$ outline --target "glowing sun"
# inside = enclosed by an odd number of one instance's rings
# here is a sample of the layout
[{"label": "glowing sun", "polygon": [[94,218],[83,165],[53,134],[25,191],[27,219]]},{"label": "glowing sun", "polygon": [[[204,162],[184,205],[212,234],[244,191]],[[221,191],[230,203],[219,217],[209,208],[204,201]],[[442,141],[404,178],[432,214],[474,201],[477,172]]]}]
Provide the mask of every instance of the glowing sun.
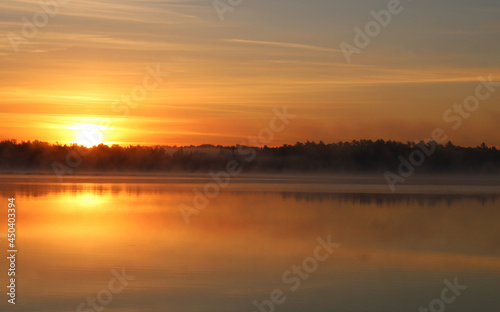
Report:
[{"label": "glowing sun", "polygon": [[76,139],[74,143],[77,143],[78,145],[82,145],[86,147],[90,147],[98,145],[103,143],[103,130],[108,130],[108,127],[101,126],[94,124],[86,124],[80,123],[82,124],[77,124],[74,128],[76,131]]}]

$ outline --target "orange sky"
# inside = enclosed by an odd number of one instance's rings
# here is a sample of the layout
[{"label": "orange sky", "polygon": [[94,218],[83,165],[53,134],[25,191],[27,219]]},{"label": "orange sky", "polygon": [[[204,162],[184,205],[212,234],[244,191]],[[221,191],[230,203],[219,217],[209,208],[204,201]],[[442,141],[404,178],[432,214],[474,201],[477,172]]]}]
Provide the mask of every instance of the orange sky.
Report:
[{"label": "orange sky", "polygon": [[[480,76],[500,78],[498,3],[487,1],[446,3],[404,3],[405,9],[348,65],[339,47],[342,42],[352,43],[356,26],[362,27],[372,18],[369,11],[385,9],[387,1],[302,1],[246,2],[226,14],[221,22],[210,2],[166,1],[104,1],[73,0],[62,6],[34,36],[19,46],[16,54],[9,40],[9,34],[22,35],[23,16],[31,20],[34,14],[42,10],[36,0],[7,1],[1,3],[0,31],[3,35],[0,44],[0,139],[37,140],[63,143],[78,142],[83,131],[105,118],[111,121],[111,126],[102,130],[104,142],[123,144],[238,144],[268,126],[274,108],[288,107],[288,111],[298,116],[283,131],[276,134],[271,146],[308,140],[337,141],[359,139],[391,139],[403,141],[428,138],[435,127],[443,128],[455,144],[474,146],[483,143],[500,146],[498,130],[500,91],[493,93],[456,131],[443,118],[444,112],[474,93]],[[170,73],[122,118],[111,106],[142,85],[148,66]]]}]

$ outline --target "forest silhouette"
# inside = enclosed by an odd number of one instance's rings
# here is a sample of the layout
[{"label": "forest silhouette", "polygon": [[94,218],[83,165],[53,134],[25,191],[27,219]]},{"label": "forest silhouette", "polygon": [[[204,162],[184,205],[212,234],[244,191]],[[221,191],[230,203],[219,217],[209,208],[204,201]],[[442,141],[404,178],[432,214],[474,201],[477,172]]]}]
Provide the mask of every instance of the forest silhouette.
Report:
[{"label": "forest silhouette", "polygon": [[[46,172],[54,170],[54,164],[67,166],[70,161],[72,173],[95,172],[203,172],[225,169],[228,162],[232,160],[237,161],[243,170],[250,172],[278,173],[282,172],[335,173],[380,173],[389,170],[397,171],[402,159],[408,160],[413,151],[417,151],[421,155],[425,155],[421,165],[417,166],[420,173],[463,173],[488,174],[500,172],[500,151],[493,147],[489,147],[483,144],[477,147],[458,147],[449,142],[444,145],[433,142],[407,143],[379,140],[375,141],[367,140],[334,143],[298,142],[293,145],[285,145],[277,147],[219,146],[210,145],[174,147],[170,146],[138,146],[100,145],[88,148],[74,144],[70,145],[53,144],[37,141],[18,142],[14,140],[5,140],[0,142],[0,171],[5,172],[25,171],[30,172]],[[423,153],[424,150],[433,151],[428,155]]]}]

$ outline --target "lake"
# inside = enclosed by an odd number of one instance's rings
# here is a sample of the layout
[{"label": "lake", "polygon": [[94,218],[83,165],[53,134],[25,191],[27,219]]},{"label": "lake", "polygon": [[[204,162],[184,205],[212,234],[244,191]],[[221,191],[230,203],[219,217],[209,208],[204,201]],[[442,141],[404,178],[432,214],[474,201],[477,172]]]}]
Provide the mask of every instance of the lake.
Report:
[{"label": "lake", "polygon": [[[1,221],[0,245],[7,256],[7,214],[8,198],[14,197],[16,208],[16,305],[9,304],[7,294],[2,295],[0,311],[75,311],[250,312],[255,311],[328,312],[339,311],[362,312],[438,311],[497,312],[500,304],[500,183],[498,178],[470,178],[415,179],[413,183],[401,186],[393,194],[379,177],[351,177],[243,176],[235,178],[211,198],[198,199],[204,204],[196,208],[192,200],[211,180],[207,177],[192,175],[164,177],[111,177],[95,176],[67,177],[61,182],[50,176],[24,175],[0,175]],[[5,290],[8,285],[8,263],[5,258],[0,263],[0,279]],[[178,207],[184,203],[184,212]]]}]

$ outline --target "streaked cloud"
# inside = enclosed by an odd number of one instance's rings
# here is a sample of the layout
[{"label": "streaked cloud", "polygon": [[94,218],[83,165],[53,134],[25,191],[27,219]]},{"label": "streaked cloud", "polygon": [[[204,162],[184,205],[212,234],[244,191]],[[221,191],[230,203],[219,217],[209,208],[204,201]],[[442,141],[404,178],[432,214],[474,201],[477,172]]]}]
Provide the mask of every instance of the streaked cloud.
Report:
[{"label": "streaked cloud", "polygon": [[310,45],[293,43],[277,42],[257,41],[253,40],[233,39],[228,39],[224,41],[246,44],[255,45],[273,46],[274,47],[288,48],[301,49],[317,51],[334,52],[341,52],[341,51],[337,49],[333,49]]}]

